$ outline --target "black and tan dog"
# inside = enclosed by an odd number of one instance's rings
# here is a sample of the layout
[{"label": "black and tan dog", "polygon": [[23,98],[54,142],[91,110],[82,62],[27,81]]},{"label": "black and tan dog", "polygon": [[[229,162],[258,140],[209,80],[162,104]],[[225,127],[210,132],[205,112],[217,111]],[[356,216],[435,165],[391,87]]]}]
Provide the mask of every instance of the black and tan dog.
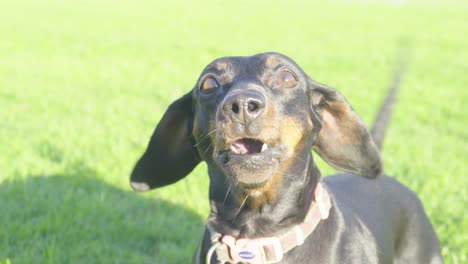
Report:
[{"label": "black and tan dog", "polygon": [[[275,53],[266,53],[248,57],[229,57],[217,59],[207,66],[190,92],[172,103],[156,128],[146,151],[138,162],[131,176],[131,186],[137,191],[145,191],[173,183],[184,177],[202,160],[207,163],[210,180],[209,194],[211,210],[203,240],[194,257],[194,263],[376,263],[442,263],[438,240],[420,201],[414,193],[393,179],[383,175],[383,167],[379,152],[361,119],[338,91],[312,80],[295,62],[283,55]],[[322,178],[313,160],[311,149],[336,168],[350,173]]]}]

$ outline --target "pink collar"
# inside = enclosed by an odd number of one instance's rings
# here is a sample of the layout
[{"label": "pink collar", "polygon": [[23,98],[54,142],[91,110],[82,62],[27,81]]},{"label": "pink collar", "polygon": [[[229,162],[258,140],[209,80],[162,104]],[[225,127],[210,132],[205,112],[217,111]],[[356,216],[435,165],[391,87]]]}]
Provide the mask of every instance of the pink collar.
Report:
[{"label": "pink collar", "polygon": [[313,231],[321,220],[329,218],[328,217],[331,206],[331,201],[328,192],[322,187],[321,183],[317,183],[315,191],[315,201],[310,207],[308,212],[304,220],[301,224],[296,225],[283,234],[275,237],[267,237],[251,239],[243,238],[237,239],[229,235],[223,235],[215,231],[209,220],[206,225],[210,235],[211,240],[213,244],[207,254],[206,263],[210,263],[212,255],[216,250],[218,260],[222,263],[238,263],[263,264],[276,263],[282,260],[284,254],[295,247],[301,245],[304,241]]}]

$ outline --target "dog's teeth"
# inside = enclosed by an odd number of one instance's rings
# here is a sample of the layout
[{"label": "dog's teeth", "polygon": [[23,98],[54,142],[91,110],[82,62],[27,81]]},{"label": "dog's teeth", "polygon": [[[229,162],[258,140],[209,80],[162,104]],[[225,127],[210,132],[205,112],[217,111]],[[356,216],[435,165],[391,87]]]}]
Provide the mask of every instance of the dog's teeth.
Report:
[{"label": "dog's teeth", "polygon": [[236,153],[234,154],[239,154],[239,152],[237,148],[233,145],[231,145],[230,148],[231,152]]},{"label": "dog's teeth", "polygon": [[267,150],[268,148],[268,146],[265,142],[262,146],[261,152],[263,152]]}]

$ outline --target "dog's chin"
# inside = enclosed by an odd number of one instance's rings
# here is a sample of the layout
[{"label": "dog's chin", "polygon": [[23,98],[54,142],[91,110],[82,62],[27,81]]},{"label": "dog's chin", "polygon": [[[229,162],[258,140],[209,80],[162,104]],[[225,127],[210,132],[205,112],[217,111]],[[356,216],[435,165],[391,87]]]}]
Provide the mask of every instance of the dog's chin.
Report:
[{"label": "dog's chin", "polygon": [[238,186],[244,189],[251,189],[260,188],[268,182],[278,169],[278,162],[271,161],[273,162],[257,163],[258,162],[250,163],[245,163],[236,158],[232,158],[230,162],[224,168],[227,173]]},{"label": "dog's chin", "polygon": [[[266,184],[279,169],[283,154],[281,148],[276,147],[260,142],[253,142],[256,140],[237,140],[231,145],[229,149],[219,152],[216,159],[218,163],[229,177],[240,187],[244,189],[255,189],[261,187]],[[244,146],[244,144],[250,143],[250,146]],[[238,143],[235,142],[242,142],[242,144]],[[253,146],[258,143],[258,146]]]}]

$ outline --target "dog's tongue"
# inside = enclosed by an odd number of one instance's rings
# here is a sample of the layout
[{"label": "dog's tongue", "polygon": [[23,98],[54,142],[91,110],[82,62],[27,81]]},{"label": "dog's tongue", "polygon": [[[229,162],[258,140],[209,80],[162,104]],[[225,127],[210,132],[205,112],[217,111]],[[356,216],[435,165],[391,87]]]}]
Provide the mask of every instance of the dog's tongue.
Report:
[{"label": "dog's tongue", "polygon": [[262,150],[263,143],[257,140],[251,139],[238,139],[240,140],[236,140],[232,145],[231,144],[230,151],[236,154],[243,155],[249,154],[260,153]]}]

